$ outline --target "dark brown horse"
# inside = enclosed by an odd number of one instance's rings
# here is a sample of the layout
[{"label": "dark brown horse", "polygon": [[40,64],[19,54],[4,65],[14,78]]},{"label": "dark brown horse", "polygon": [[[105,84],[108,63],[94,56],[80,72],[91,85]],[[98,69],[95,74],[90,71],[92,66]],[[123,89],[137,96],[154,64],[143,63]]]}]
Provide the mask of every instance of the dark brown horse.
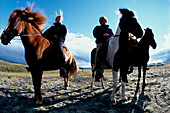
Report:
[{"label": "dark brown horse", "polygon": [[135,66],[138,66],[138,82],[137,86],[139,89],[139,84],[141,76],[141,67],[143,67],[143,87],[142,89],[144,90],[146,84],[145,83],[145,79],[147,67],[147,64],[149,60],[149,49],[150,45],[153,49],[156,49],[157,45],[154,38],[154,35],[151,29],[147,28],[146,27],[144,35],[139,42],[135,48],[134,47],[134,52],[132,56],[133,56],[131,62],[132,60],[131,64]]},{"label": "dark brown horse", "polygon": [[[25,49],[25,58],[28,65],[30,69],[32,75],[32,79],[34,87],[35,93],[36,103],[40,104],[42,103],[41,86],[42,74],[44,70],[55,70],[59,68],[59,61],[58,57],[57,52],[54,46],[50,44],[49,40],[48,40],[42,36],[42,32],[41,31],[46,21],[46,17],[44,16],[39,12],[33,12],[32,10],[32,6],[23,10],[17,9],[13,11],[9,18],[8,25],[4,30],[1,36],[1,41],[4,45],[8,45],[12,39],[16,36],[20,36]],[[64,85],[66,89],[69,85],[68,86],[69,79],[72,75],[77,73],[78,72],[78,68],[75,57],[73,55],[69,50],[68,48],[64,46],[63,49],[64,53],[66,57],[66,70],[68,74],[68,76],[64,78]]]}]

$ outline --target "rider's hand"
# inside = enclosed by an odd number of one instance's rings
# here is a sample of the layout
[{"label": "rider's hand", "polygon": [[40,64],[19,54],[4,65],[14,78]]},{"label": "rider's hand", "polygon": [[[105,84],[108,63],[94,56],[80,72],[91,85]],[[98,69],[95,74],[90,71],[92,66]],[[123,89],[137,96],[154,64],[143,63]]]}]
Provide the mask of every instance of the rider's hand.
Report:
[{"label": "rider's hand", "polygon": [[109,34],[107,33],[105,33],[104,36],[109,36]]}]

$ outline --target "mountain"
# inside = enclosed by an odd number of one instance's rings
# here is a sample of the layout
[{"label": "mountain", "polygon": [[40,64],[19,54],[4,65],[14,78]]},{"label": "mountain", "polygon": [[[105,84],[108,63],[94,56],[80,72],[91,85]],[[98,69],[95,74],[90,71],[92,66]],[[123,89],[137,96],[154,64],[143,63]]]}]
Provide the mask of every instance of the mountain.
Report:
[{"label": "mountain", "polygon": [[3,45],[0,43],[0,60],[6,61],[14,63],[23,64],[27,64],[25,60],[23,47],[20,46],[23,46],[16,43],[15,48],[12,44],[7,46]]},{"label": "mountain", "polygon": [[[22,44],[18,41],[13,41],[13,42],[11,41],[12,44],[11,44],[7,46],[3,45],[0,42],[0,60],[2,60],[14,63],[23,64],[27,64],[25,60],[24,53],[24,49]],[[152,61],[161,61],[167,63],[165,62],[170,62],[170,49],[167,49],[163,50],[155,54],[150,56]],[[87,55],[85,55],[89,52],[86,52],[86,53],[82,55],[83,54],[78,53],[80,54],[75,54],[76,59],[78,63],[79,67],[91,67],[90,64],[90,58],[89,54]],[[82,51],[80,52],[82,53]]]}]

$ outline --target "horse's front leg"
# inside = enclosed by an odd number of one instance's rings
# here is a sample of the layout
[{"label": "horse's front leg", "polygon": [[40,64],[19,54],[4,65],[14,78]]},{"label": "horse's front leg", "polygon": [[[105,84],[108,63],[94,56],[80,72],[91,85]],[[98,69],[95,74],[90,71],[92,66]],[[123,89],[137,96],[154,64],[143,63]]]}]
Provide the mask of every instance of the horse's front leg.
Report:
[{"label": "horse's front leg", "polygon": [[94,72],[95,74],[94,66],[96,65],[92,65],[92,77],[91,84],[91,88],[93,88],[94,79],[95,75]]},{"label": "horse's front leg", "polygon": [[111,96],[111,101],[115,104],[116,103],[115,96],[117,85],[118,72],[114,71],[112,72],[113,74],[113,88]]},{"label": "horse's front leg", "polygon": [[125,101],[127,100],[127,97],[125,95],[125,89],[126,83],[122,81],[121,83],[122,87],[122,93],[121,91],[122,100]]},{"label": "horse's front leg", "polygon": [[137,85],[137,89],[139,89],[140,82],[141,74],[141,66],[138,66],[138,80]]},{"label": "horse's front leg", "polygon": [[146,64],[144,65],[143,66],[143,82],[142,91],[144,91],[146,84],[145,80],[146,72],[147,64]]},{"label": "horse's front leg", "polygon": [[[127,97],[125,95],[125,89],[126,83],[125,82],[127,81],[127,75],[126,71],[122,71],[120,68],[120,76],[122,76],[123,77],[121,81],[121,87],[122,85],[121,92],[121,96],[123,101],[126,101],[127,99]],[[125,77],[126,79],[124,79]]]},{"label": "horse's front leg", "polygon": [[36,103],[38,104],[42,104],[42,100],[44,99],[42,99],[41,90],[41,85],[42,75],[42,71],[31,71],[33,84],[34,88],[35,94]]}]

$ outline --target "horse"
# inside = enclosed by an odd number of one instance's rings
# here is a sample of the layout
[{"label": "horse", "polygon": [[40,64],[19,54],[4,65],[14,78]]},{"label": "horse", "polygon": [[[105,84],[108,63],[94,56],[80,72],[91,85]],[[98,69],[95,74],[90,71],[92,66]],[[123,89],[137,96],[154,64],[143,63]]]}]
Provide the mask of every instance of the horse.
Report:
[{"label": "horse", "polygon": [[145,79],[147,67],[147,64],[149,60],[149,49],[150,45],[153,49],[156,49],[157,45],[154,38],[154,35],[151,29],[149,28],[147,28],[144,30],[145,32],[143,36],[139,42],[134,49],[134,52],[132,52],[131,65],[139,67],[138,68],[138,80],[137,87],[139,90],[139,84],[141,76],[141,67],[143,67],[143,86],[142,88],[143,92],[146,84],[145,83]]},{"label": "horse", "polygon": [[[12,39],[16,36],[20,36],[25,49],[25,59],[28,65],[31,72],[32,78],[35,94],[36,103],[38,104],[42,104],[42,100],[43,100],[41,93],[41,83],[43,71],[54,70],[60,69],[59,68],[59,61],[56,49],[55,49],[54,45],[51,44],[49,40],[42,36],[42,32],[41,32],[46,21],[46,17],[41,14],[40,11],[34,12],[36,11],[32,11],[32,6],[30,6],[23,10],[19,9],[15,9],[11,14],[9,18],[7,27],[4,30],[1,36],[1,43],[5,45],[8,45]],[[64,77],[64,87],[67,89],[69,86],[69,78],[73,75],[77,74],[79,68],[78,68],[76,60],[74,56],[66,46],[63,46],[63,51],[66,57],[65,61],[67,61],[65,65],[67,73],[67,77]]]},{"label": "horse", "polygon": [[[113,78],[113,88],[111,96],[111,100],[115,105],[116,101],[115,96],[117,85],[118,71],[120,68],[120,74],[122,77],[121,81],[122,91],[122,100],[127,100],[127,98],[125,95],[125,83],[127,82],[126,78],[127,72],[128,67],[129,69],[128,55],[129,57],[128,49],[128,45],[129,33],[130,33],[137,37],[142,37],[143,33],[143,31],[141,27],[137,21],[133,12],[127,9],[126,9],[122,8],[124,9],[119,9],[119,10],[122,15],[122,16],[119,21],[115,35],[108,41],[108,45],[107,50],[108,48],[105,59],[110,66],[112,70]],[[102,69],[109,68],[107,67],[106,67],[102,66]],[[93,84],[93,81],[92,82]]]}]

